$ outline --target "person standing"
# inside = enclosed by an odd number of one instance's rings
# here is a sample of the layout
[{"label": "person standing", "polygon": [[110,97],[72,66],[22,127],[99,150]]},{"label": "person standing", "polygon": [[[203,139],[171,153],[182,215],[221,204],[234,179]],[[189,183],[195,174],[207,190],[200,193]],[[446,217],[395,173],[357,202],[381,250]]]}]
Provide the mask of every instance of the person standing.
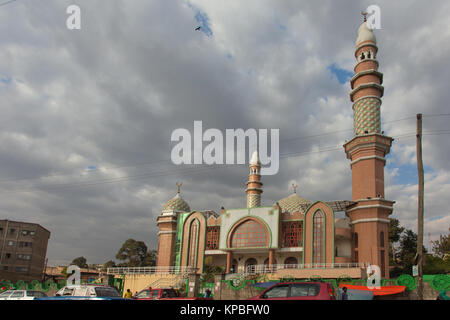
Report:
[{"label": "person standing", "polygon": [[127,289],[127,292],[125,294],[125,298],[130,299],[132,298],[132,294],[130,290],[131,289]]},{"label": "person standing", "polygon": [[348,300],[347,288],[345,287],[342,288],[343,291],[341,295],[341,300]]}]

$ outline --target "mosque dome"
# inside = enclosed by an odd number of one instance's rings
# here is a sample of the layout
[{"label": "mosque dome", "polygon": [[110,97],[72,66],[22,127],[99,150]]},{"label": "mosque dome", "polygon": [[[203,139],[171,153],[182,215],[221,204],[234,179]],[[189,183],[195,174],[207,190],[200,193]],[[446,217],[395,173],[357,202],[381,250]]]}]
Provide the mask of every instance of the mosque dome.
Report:
[{"label": "mosque dome", "polygon": [[295,193],[293,193],[293,194],[278,201],[278,203],[281,209],[281,212],[287,212],[293,214],[294,212],[298,212],[305,213],[305,209],[312,203],[310,201],[299,196]]},{"label": "mosque dome", "polygon": [[366,41],[370,41],[376,44],[376,38],[372,30],[368,27],[366,22],[363,22],[359,28],[357,34],[358,34],[356,42],[356,46],[357,46],[361,43]]},{"label": "mosque dome", "polygon": [[191,212],[190,207],[186,201],[181,197],[180,193],[177,193],[173,198],[166,202],[166,203],[163,207],[162,211],[165,212],[169,211],[184,212]]}]

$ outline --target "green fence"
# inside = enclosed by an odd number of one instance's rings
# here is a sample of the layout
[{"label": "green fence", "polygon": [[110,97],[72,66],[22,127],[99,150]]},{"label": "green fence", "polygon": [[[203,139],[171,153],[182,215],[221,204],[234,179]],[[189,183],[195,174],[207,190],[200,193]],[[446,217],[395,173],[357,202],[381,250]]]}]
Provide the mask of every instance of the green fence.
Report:
[{"label": "green fence", "polygon": [[30,282],[25,282],[20,280],[15,283],[8,281],[4,281],[0,283],[0,292],[8,290],[36,290],[44,292],[48,292],[52,289],[58,290],[66,285],[66,281],[62,281],[57,283],[50,280],[43,282],[38,281],[34,280]]}]

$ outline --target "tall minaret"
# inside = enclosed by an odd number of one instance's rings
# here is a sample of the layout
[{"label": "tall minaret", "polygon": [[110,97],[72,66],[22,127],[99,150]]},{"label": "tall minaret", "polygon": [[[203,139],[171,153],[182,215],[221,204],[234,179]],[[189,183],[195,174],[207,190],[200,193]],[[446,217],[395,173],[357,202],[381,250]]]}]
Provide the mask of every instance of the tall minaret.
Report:
[{"label": "tall minaret", "polygon": [[382,277],[389,277],[388,238],[389,215],[392,213],[394,201],[384,200],[384,168],[386,161],[385,157],[389,152],[393,139],[381,133],[381,120],[380,113],[381,101],[384,91],[382,84],[383,76],[378,70],[379,64],[377,58],[378,49],[375,36],[366,23],[366,13],[363,13],[364,21],[359,28],[356,43],[355,55],[356,61],[355,74],[350,81],[351,87],[350,98],[353,103],[354,123],[354,138],[344,145],[347,158],[351,160],[352,180],[352,200],[357,203],[346,210],[346,214],[350,217],[353,234],[352,249],[352,257],[354,262],[360,262],[369,263],[380,267]]},{"label": "tall minaret", "polygon": [[261,177],[260,173],[261,165],[259,158],[258,152],[254,151],[251,158],[249,166],[250,170],[249,176],[249,180],[247,183],[246,194],[247,192],[247,208],[252,208],[261,206],[261,193],[263,192],[262,187],[263,183],[261,181]]}]

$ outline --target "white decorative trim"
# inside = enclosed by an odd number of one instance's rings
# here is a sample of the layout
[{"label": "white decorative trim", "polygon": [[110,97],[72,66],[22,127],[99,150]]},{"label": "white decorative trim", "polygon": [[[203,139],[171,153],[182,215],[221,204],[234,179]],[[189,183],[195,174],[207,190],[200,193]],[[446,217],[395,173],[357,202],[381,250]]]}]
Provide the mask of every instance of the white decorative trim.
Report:
[{"label": "white decorative trim", "polygon": [[285,248],[280,248],[276,251],[281,252],[303,252],[303,247],[289,247]]},{"label": "white decorative trim", "polygon": [[158,233],[158,237],[160,234],[175,234],[178,232],[174,231],[159,231]]},{"label": "white decorative trim", "polygon": [[389,202],[393,204],[395,203],[395,201],[384,199],[385,198],[373,197],[375,198],[365,199],[358,199],[353,201],[356,202],[360,202],[375,201],[373,200],[377,201],[380,201]]},{"label": "white decorative trim", "polygon": [[346,211],[347,213],[350,212],[361,209],[374,208],[392,209],[394,208],[392,206],[388,206],[377,204],[374,205],[358,206],[358,207],[350,209]]},{"label": "white decorative trim", "polygon": [[221,254],[225,255],[226,253],[226,251],[218,250],[205,250],[205,255],[221,255]]},{"label": "white decorative trim", "polygon": [[372,87],[374,87],[381,91],[381,95],[380,99],[384,94],[384,87],[378,83],[374,82],[368,82],[359,85],[350,92],[351,101],[353,102],[353,97],[357,91],[367,88]]},{"label": "white decorative trim", "polygon": [[386,160],[386,158],[378,156],[367,156],[365,157],[361,157],[351,162],[350,165],[352,165],[360,161],[372,159],[376,159],[381,160],[385,162]]},{"label": "white decorative trim", "polygon": [[355,45],[355,55],[356,57],[356,52],[361,48],[365,46],[369,46],[374,47],[378,50],[378,48],[376,44],[376,43],[372,42],[368,42],[372,40],[366,40],[366,41],[359,43]]},{"label": "white decorative trim", "polygon": [[359,223],[370,222],[375,222],[390,223],[390,221],[389,219],[375,218],[370,218],[366,219],[360,219],[349,223],[352,225]]}]

